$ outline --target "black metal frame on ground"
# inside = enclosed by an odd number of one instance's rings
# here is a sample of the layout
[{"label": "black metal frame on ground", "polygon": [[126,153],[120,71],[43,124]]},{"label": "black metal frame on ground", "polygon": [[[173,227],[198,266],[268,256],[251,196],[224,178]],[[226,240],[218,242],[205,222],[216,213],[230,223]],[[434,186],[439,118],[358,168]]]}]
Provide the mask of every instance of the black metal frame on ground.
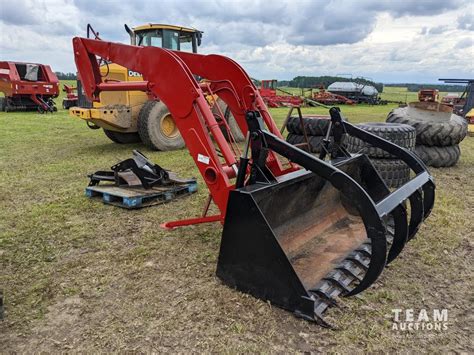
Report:
[{"label": "black metal frame on ground", "polygon": [[[434,204],[435,186],[432,178],[423,162],[410,151],[356,127],[343,119],[338,108],[330,108],[331,122],[322,153],[318,158],[288,143],[265,130],[258,112],[248,111],[247,118],[250,134],[252,157],[251,176],[244,187],[242,181],[247,167],[239,169],[237,189],[230,193],[217,270],[217,274],[226,284],[265,300],[270,300],[273,304],[292,311],[299,316],[328,327],[322,315],[327,308],[338,303],[333,299],[340,295],[351,296],[359,293],[374,283],[386,265],[397,257],[407,242],[414,236],[423,220],[428,217]],[[337,265],[316,284],[310,287],[302,280],[301,271],[296,268],[297,259],[290,256],[281,243],[282,228],[288,230],[288,226],[282,226],[281,219],[299,219],[295,211],[310,205],[314,207],[315,194],[324,196],[316,208],[323,212],[326,204],[324,197],[328,189],[337,190],[341,204],[363,221],[368,239],[354,250],[336,261]],[[414,178],[395,191],[390,191],[365,154],[350,155],[340,143],[344,134],[350,134],[374,146],[385,150],[406,163],[415,174]],[[265,165],[266,157],[270,150],[305,168],[282,178],[274,178]],[[405,202],[410,201],[409,218]],[[297,228],[296,221],[290,226]],[[310,218],[319,218],[316,213]],[[331,160],[323,160],[329,155]]]},{"label": "black metal frame on ground", "polygon": [[133,150],[133,157],[122,161],[112,166],[110,171],[98,171],[88,176],[90,179],[89,186],[94,186],[99,185],[101,181],[114,182],[116,186],[129,185],[140,185],[147,189],[151,189],[154,185],[165,186],[176,184],[186,184],[195,182],[195,179],[181,179],[174,173],[164,169],[151,161],[138,150]]},{"label": "black metal frame on ground", "polygon": [[302,147],[302,146],[306,147],[306,151],[309,152],[311,151],[311,146],[309,142],[308,135],[303,121],[303,117],[300,106],[291,106],[288,112],[280,131],[281,135],[285,131],[287,124],[295,108],[297,111],[299,120],[303,134],[304,139],[304,143],[297,144],[294,146]]}]

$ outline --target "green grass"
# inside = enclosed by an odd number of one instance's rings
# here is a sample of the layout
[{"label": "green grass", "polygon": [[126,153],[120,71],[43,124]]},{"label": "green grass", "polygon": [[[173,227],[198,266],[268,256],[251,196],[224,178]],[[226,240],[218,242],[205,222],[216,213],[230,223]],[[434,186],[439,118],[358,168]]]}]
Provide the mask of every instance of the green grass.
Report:
[{"label": "green grass", "polygon": [[[257,352],[331,351],[344,353],[365,350],[381,352],[394,351],[422,352],[472,349],[468,319],[472,306],[472,208],[474,201],[469,182],[474,174],[474,138],[466,138],[461,146],[462,158],[454,168],[432,169],[437,185],[437,201],[432,215],[421,228],[417,238],[406,247],[402,256],[387,268],[376,285],[357,298],[343,300],[344,309],[331,310],[328,315],[339,327],[339,331],[330,331],[296,318],[289,313],[222,285],[214,275],[222,227],[216,223],[167,231],[159,228],[159,223],[180,218],[198,216],[207,197],[207,191],[187,151],[155,152],[138,145],[119,145],[111,143],[101,131],[88,129],[83,121],[70,117],[63,109],[54,115],[42,115],[35,113],[0,113],[0,269],[0,286],[5,296],[6,319],[0,323],[0,341],[3,350],[13,352],[104,351]],[[107,168],[116,162],[129,157],[133,148],[138,148],[157,163],[186,177],[199,177],[199,193],[162,206],[133,211],[126,211],[87,199],[84,194],[88,173]],[[418,332],[402,335],[390,330],[392,308],[449,308],[451,325],[447,331],[432,335]],[[343,114],[352,122],[383,121],[394,105],[378,106],[342,106]],[[287,112],[287,108],[270,110],[280,126]],[[325,109],[309,108],[304,113],[327,113]]]}]

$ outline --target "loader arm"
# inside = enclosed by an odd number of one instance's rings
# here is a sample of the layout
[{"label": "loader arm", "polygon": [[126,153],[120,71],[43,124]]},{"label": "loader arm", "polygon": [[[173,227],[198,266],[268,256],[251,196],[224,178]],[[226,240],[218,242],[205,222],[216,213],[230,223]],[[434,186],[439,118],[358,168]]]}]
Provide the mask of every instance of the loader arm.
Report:
[{"label": "loader arm", "polygon": [[[94,101],[99,101],[99,94],[103,91],[115,91],[138,90],[152,93],[154,97],[164,102],[173,117],[186,145],[211,193],[212,198],[221,211],[221,219],[224,218],[229,190],[235,185],[230,181],[235,176],[238,169],[236,158],[219,128],[214,115],[208,105],[202,89],[192,74],[199,75],[210,80],[212,89],[229,107],[244,135],[248,132],[244,113],[249,110],[259,110],[269,130],[280,137],[279,132],[256,88],[244,70],[235,62],[225,57],[217,55],[202,55],[175,51],[154,47],[140,47],[77,37],[72,40],[76,65],[81,77],[84,93]],[[106,82],[101,76],[96,56],[115,63],[142,74],[145,81],[139,82]],[[268,168],[277,176],[298,168],[291,164],[286,170],[272,152],[268,157]],[[221,162],[210,135],[211,134],[226,162]]]}]

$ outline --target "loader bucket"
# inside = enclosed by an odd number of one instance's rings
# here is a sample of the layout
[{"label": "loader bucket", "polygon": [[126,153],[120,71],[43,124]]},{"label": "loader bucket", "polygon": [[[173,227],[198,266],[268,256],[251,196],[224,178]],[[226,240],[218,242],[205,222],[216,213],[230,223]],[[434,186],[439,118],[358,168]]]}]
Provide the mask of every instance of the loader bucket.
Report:
[{"label": "loader bucket", "polygon": [[[223,232],[217,269],[217,275],[228,285],[290,311],[303,318],[327,325],[323,318],[323,313],[327,308],[336,304],[335,297],[341,295],[355,295],[374,283],[387,263],[397,256],[431,209],[434,198],[434,188],[429,177],[422,174],[395,192],[390,192],[366,155],[356,155],[330,162],[320,160],[270,134],[265,132],[265,141],[271,149],[306,168],[285,175],[270,183],[255,183],[230,192]],[[410,202],[410,219],[408,223],[405,200]]]}]

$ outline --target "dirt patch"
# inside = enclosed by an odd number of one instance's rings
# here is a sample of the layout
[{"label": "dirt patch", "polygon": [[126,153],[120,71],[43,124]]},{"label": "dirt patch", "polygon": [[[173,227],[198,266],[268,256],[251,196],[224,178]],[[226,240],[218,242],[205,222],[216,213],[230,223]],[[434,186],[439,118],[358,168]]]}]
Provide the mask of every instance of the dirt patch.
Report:
[{"label": "dirt patch", "polygon": [[58,351],[72,349],[76,347],[81,338],[81,328],[77,326],[81,321],[81,314],[83,311],[84,301],[78,296],[72,296],[47,307],[47,312],[44,318],[40,321],[35,322],[28,335],[19,333],[21,334],[12,335],[7,341],[16,348],[16,351],[23,352],[47,352],[53,350]]}]

